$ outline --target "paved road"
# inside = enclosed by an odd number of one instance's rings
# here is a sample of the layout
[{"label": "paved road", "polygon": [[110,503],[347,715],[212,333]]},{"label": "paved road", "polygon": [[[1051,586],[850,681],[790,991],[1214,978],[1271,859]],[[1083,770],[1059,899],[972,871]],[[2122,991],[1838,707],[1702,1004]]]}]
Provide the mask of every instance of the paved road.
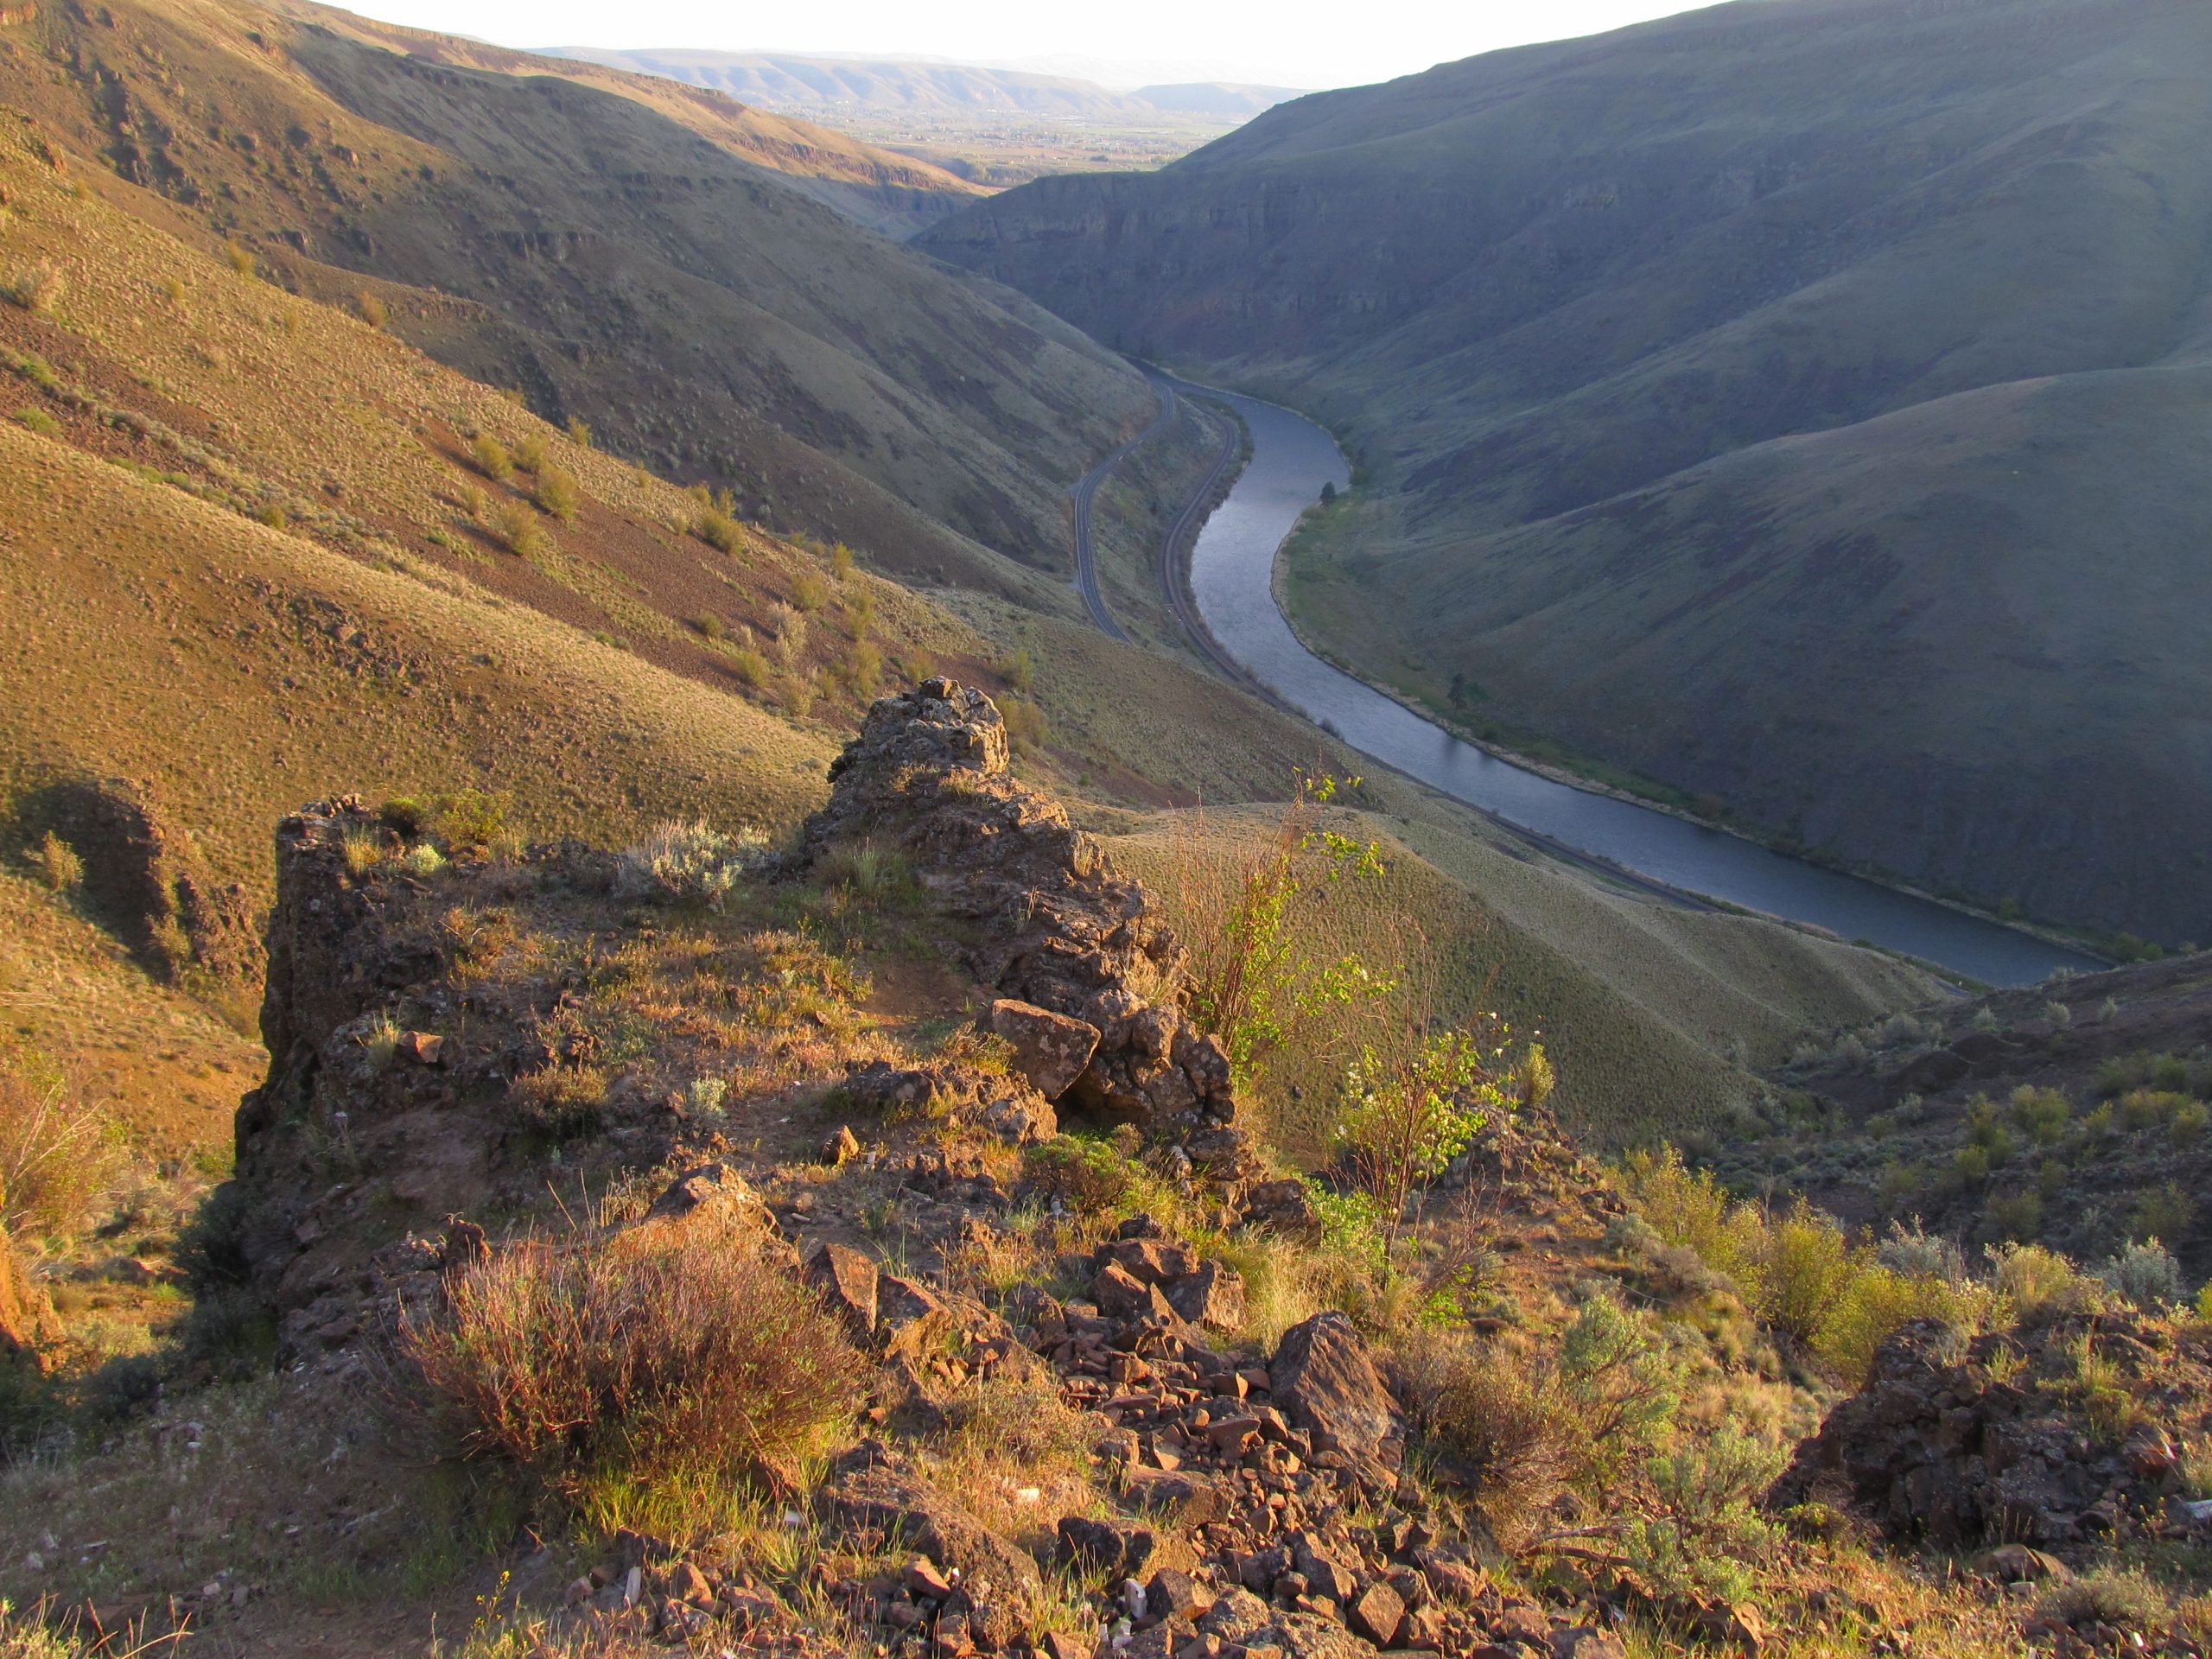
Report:
[{"label": "paved road", "polygon": [[1092,502],[1098,486],[1136,449],[1165,430],[1175,416],[1175,394],[1164,379],[1149,375],[1160,399],[1160,408],[1153,422],[1135,437],[1121,446],[1084,476],[1074,489],[1074,549],[1077,588],[1095,626],[1111,639],[1129,643],[1129,636],[1112,617],[1098,585],[1092,540]]}]

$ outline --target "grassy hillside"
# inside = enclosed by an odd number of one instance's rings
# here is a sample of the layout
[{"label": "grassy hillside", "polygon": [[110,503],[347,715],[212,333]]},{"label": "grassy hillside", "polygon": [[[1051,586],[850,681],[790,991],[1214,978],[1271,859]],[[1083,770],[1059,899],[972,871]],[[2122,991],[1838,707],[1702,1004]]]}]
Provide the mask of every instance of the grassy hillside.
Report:
[{"label": "grassy hillside", "polygon": [[1386,85],[1300,99],[1156,175],[1044,181],[973,207],[923,238],[938,254],[1013,283],[1105,340],[1185,363],[1306,408],[1347,437],[1367,487],[1317,525],[1292,563],[1301,623],[1371,674],[1505,739],[1542,736],[1666,784],[1746,825],[1932,885],[2081,925],[2187,939],[2212,931],[2212,866],[2173,854],[2209,804],[2204,660],[2186,635],[2212,504],[2204,495],[2212,124],[2193,69],[2212,51],[2212,16],[2174,0],[1991,1],[1934,9],[1884,0],[1789,0],[1713,10],[1601,37],[1479,57]]},{"label": "grassy hillside", "polygon": [[[1014,720],[1025,767],[1077,798],[1077,812],[1167,887],[1181,810],[1205,801],[1224,845],[1255,845],[1273,810],[1230,805],[1282,798],[1296,769],[1360,770],[1337,744],[1173,658],[1111,642],[1085,626],[969,589],[906,588],[741,521],[561,431],[342,308],[315,302],[148,223],[136,188],[70,163],[46,130],[17,121],[0,135],[9,267],[40,276],[36,304],[0,306],[0,693],[12,714],[0,744],[0,781],[16,806],[0,852],[21,873],[45,823],[37,804],[57,783],[118,781],[219,882],[266,901],[269,826],[302,801],[340,790],[427,796],[471,787],[502,796],[518,833],[625,840],[658,818],[694,815],[782,832],[819,801],[826,764],[874,692],[939,671],[991,687]],[[1608,1140],[1715,1119],[1761,1089],[1749,1068],[1809,1026],[1868,1019],[1929,995],[1925,982],[1871,956],[1745,918],[1681,915],[1511,851],[1477,815],[1387,776],[1358,791],[1363,830],[1405,848],[1390,893],[1467,944],[1454,998],[1497,976],[1514,1009],[1555,1031],[1570,1109]],[[1107,518],[1130,598],[1145,550],[1135,529],[1147,499],[1178,500],[1211,458],[1196,441],[1167,444],[1120,492]],[[121,1040],[97,1010],[82,1010],[91,1047]],[[1300,1084],[1319,1111],[1332,1083],[1318,1073]]]},{"label": "grassy hillside", "polygon": [[[919,569],[942,564],[976,582],[1020,584],[1001,556],[1052,569],[1065,557],[1064,490],[1150,407],[1150,393],[1129,368],[1032,306],[918,259],[815,199],[823,174],[732,110],[657,80],[481,52],[299,5],[282,13],[231,0],[136,6],[126,0],[90,21],[54,7],[6,29],[0,99],[38,116],[61,147],[143,188],[130,208],[213,246],[226,238],[289,287],[346,303],[370,276],[419,291],[381,295],[391,328],[473,376],[515,389],[555,424],[588,422],[604,446],[675,478],[734,488],[750,514],[791,528],[873,543]],[[894,157],[847,159],[897,172]]]}]

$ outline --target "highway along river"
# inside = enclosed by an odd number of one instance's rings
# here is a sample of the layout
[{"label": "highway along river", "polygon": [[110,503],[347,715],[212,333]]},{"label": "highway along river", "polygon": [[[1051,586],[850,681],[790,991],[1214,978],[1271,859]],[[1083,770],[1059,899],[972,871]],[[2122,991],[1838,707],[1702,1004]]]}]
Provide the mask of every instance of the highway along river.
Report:
[{"label": "highway along river", "polygon": [[1776,853],[1732,835],[1536,774],[1466,743],[1312,653],[1298,640],[1275,605],[1272,579],[1276,551],[1326,481],[1346,488],[1350,470],[1331,435],[1300,415],[1255,399],[1187,385],[1180,389],[1234,405],[1249,427],[1252,461],[1200,532],[1192,555],[1192,589],[1205,624],[1230,656],[1287,702],[1336,732],[1351,747],[1502,820],[1667,886],[1891,948],[1993,985],[2037,982],[2056,968],[2095,968],[2095,959],[2011,928]]}]

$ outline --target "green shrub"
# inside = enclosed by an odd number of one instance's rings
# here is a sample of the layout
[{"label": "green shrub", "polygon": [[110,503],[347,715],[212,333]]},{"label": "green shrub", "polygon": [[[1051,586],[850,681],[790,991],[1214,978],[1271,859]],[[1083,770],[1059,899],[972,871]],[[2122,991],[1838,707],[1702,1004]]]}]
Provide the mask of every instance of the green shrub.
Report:
[{"label": "green shrub", "polygon": [[16,272],[5,284],[0,284],[0,298],[33,315],[48,315],[58,302],[67,286],[63,276],[50,262],[42,262]]},{"label": "green shrub", "polygon": [[1034,702],[1009,695],[1001,699],[999,704],[1010,743],[1018,753],[1033,754],[1041,751],[1049,741],[1050,725],[1042,710]]},{"label": "green shrub", "polygon": [[2045,1147],[2055,1144],[2064,1136],[2071,1110],[2064,1095],[2057,1090],[2023,1085],[2012,1093],[2011,1103],[2018,1124],[2035,1144]]},{"label": "green shrub", "polygon": [[2147,1310],[2186,1304],[2188,1298],[2179,1262],[2155,1236],[2131,1245],[2110,1260],[2098,1275],[2103,1283],[2128,1302]]},{"label": "green shrub", "polygon": [[558,467],[541,466],[532,469],[537,475],[531,498],[540,511],[566,525],[573,523],[582,499],[581,487],[574,475]]},{"label": "green shrub", "polygon": [[1138,1184],[1139,1172],[1109,1142],[1092,1136],[1070,1134],[1028,1147],[1023,1154],[1023,1184],[1045,1199],[1056,1200],[1079,1216],[1102,1216],[1118,1209]]},{"label": "green shrub", "polygon": [[357,308],[361,320],[371,328],[381,331],[386,327],[389,320],[388,308],[379,296],[369,290],[362,290],[357,296]]},{"label": "green shrub", "polygon": [[841,582],[849,577],[855,569],[855,556],[851,548],[841,541],[835,543],[830,550],[830,559],[833,573]]},{"label": "green shrub", "polygon": [[501,503],[493,512],[489,530],[497,542],[517,556],[528,557],[543,550],[548,543],[536,514],[520,503],[510,501]]},{"label": "green shrub", "polygon": [[774,855],[760,832],[748,829],[725,835],[700,820],[690,822],[671,821],[657,826],[646,841],[626,849],[620,859],[615,891],[620,897],[672,902],[703,902],[716,908],[741,878],[766,866]]},{"label": "green shrub", "polygon": [[767,683],[771,674],[766,661],[758,651],[748,646],[737,646],[728,653],[731,669],[741,683],[749,689],[759,690]]},{"label": "green shrub", "polygon": [[883,658],[880,649],[871,643],[861,641],[854,645],[847,659],[846,677],[856,696],[863,699],[872,698],[880,684],[883,669]]},{"label": "green shrub", "polygon": [[521,471],[535,474],[540,472],[545,465],[546,448],[543,435],[534,430],[529,430],[513,447],[512,458],[515,467]]},{"label": "green shrub", "polygon": [[232,238],[226,240],[223,250],[225,259],[233,271],[239,276],[251,277],[256,274],[256,264],[252,253],[235,238]]},{"label": "green shrub", "polygon": [[462,1454],[509,1459],[570,1503],[587,1502],[596,1485],[745,1482],[773,1490],[799,1485],[801,1471],[847,1424],[855,1401],[861,1369],[856,1354],[813,1294],[770,1257],[764,1233],[734,1205],[716,1205],[682,1218],[568,1239],[526,1238],[448,1278],[444,1313],[404,1321],[400,1347],[436,1413],[454,1432]]},{"label": "green shrub", "polygon": [[594,443],[594,432],[588,423],[580,417],[571,417],[567,424],[567,434],[570,441],[580,448],[591,448]]},{"label": "green shrub", "polygon": [[726,631],[725,626],[721,618],[711,613],[701,613],[690,618],[690,626],[709,641],[719,641],[724,638]]},{"label": "green shrub", "polygon": [[719,507],[707,506],[694,515],[690,531],[694,537],[726,555],[736,552],[742,544],[741,529],[737,520]]},{"label": "green shrub", "polygon": [[505,482],[513,476],[514,463],[505,445],[490,434],[480,434],[471,442],[469,453],[470,463],[486,477],[496,482]]},{"label": "green shrub", "polygon": [[1994,1290],[2014,1319],[2023,1324],[2039,1325],[2069,1313],[2088,1311],[2102,1304],[2101,1287],[2079,1273],[2063,1255],[2034,1244],[2007,1244],[1989,1249]]},{"label": "green shrub", "polygon": [[451,850],[492,851],[511,840],[505,817],[509,803],[505,793],[492,793],[470,788],[436,796],[431,804],[429,827]]},{"label": "green shrub", "polygon": [[31,861],[42,884],[51,892],[61,893],[75,889],[84,878],[84,864],[79,855],[53,830],[48,830],[31,854]]},{"label": "green shrub", "polygon": [[2141,1196],[2131,1211],[2128,1221],[2129,1237],[2136,1240],[2179,1236],[2186,1233],[2194,1221],[2196,1207],[2193,1197],[2171,1180]]},{"label": "green shrub", "polygon": [[35,407],[28,407],[16,411],[14,417],[18,423],[31,431],[48,437],[59,436],[63,429],[58,421],[44,410]]},{"label": "green shrub", "polygon": [[812,612],[822,607],[828,597],[826,588],[819,578],[803,571],[794,575],[791,584],[791,603],[801,612]]}]

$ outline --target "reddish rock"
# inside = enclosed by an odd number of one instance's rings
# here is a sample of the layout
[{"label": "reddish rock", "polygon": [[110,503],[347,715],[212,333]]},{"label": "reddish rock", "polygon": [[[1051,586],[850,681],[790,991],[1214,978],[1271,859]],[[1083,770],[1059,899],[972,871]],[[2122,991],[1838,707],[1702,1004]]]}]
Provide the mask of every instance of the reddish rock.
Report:
[{"label": "reddish rock", "polygon": [[1344,1314],[1332,1311],[1316,1315],[1286,1332],[1269,1366],[1273,1397],[1294,1424],[1311,1432],[1317,1449],[1334,1449],[1367,1458],[1376,1458],[1399,1434],[1389,1395],[1363,1342]]},{"label": "reddish rock", "polygon": [[1223,1262],[1206,1262],[1191,1274],[1166,1286],[1165,1296],[1176,1313],[1188,1321],[1219,1330],[1234,1330],[1243,1324],[1246,1312],[1245,1284],[1240,1274]]},{"label": "reddish rock", "polygon": [[1105,1255],[1136,1279],[1148,1284],[1167,1285],[1195,1272],[1198,1261],[1188,1244],[1149,1236],[1119,1239],[1103,1248]]},{"label": "reddish rock", "polygon": [[1148,1283],[1135,1276],[1117,1262],[1109,1262],[1096,1274],[1091,1286],[1092,1299],[1102,1315],[1112,1319],[1124,1319],[1149,1310],[1153,1291]]},{"label": "reddish rock", "polygon": [[1048,1099],[1057,1099],[1083,1074],[1098,1048],[1101,1033],[1095,1026],[1013,998],[995,1000],[990,1013],[991,1029],[1014,1047],[1015,1067]]},{"label": "reddish rock", "polygon": [[442,1065],[446,1039],[441,1035],[422,1031],[411,1031],[404,1034],[395,1046],[395,1052],[403,1058],[425,1066],[437,1066]]},{"label": "reddish rock", "polygon": [[872,1334],[877,1322],[880,1272],[874,1262],[856,1249],[819,1237],[809,1243],[803,1258],[803,1275],[855,1336],[866,1341]]},{"label": "reddish rock", "polygon": [[916,1281],[900,1276],[879,1273],[877,1282],[878,1344],[886,1358],[917,1359],[935,1349],[953,1329],[955,1320],[950,1309],[932,1293]]},{"label": "reddish rock", "polygon": [[1396,1647],[1396,1636],[1406,1614],[1402,1599],[1385,1584],[1377,1581],[1351,1599],[1346,1609],[1346,1621],[1354,1631],[1381,1649]]}]

